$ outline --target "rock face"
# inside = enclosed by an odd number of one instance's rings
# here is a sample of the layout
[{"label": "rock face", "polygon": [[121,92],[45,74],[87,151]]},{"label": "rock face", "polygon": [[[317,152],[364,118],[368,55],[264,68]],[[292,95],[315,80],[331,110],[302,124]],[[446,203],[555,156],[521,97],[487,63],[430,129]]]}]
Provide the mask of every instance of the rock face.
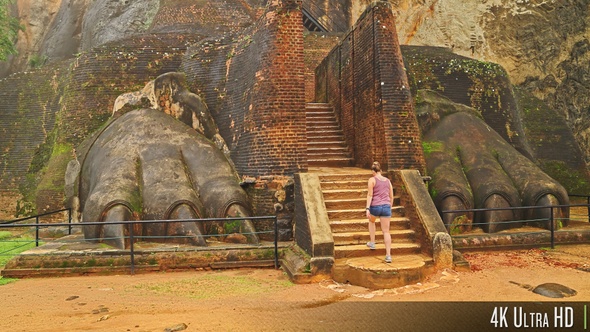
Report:
[{"label": "rock face", "polygon": [[82,23],[86,9],[91,1],[87,0],[65,0],[59,8],[47,30],[43,30],[45,34],[37,36],[41,39],[39,52],[48,58],[54,60],[68,58],[79,52],[82,33]]},{"label": "rock face", "polygon": [[[583,151],[586,164],[590,164],[590,116],[586,110],[590,105],[590,72],[590,42],[587,38],[590,0],[472,0],[389,0],[396,13],[400,44],[439,46],[448,47],[458,54],[499,64],[506,69],[511,81],[544,101],[566,119]],[[26,69],[32,64],[63,59],[110,41],[116,40],[157,28],[153,23],[163,2],[157,0],[141,1],[115,0],[17,0],[13,6],[26,30],[19,34],[17,46],[19,54],[8,61],[0,64],[0,77]],[[324,5],[350,7],[350,23],[355,22],[370,0],[343,1],[316,1]],[[263,0],[250,0],[248,10],[235,12],[236,22],[240,21],[239,15],[257,16],[256,8],[263,7]],[[176,0],[174,6],[185,6],[188,12],[208,5],[205,1],[187,2],[183,0]],[[213,22],[208,22],[207,15],[200,18],[202,25],[220,27]]]},{"label": "rock face", "polygon": [[506,69],[513,84],[521,86],[556,110],[566,119],[583,151],[586,164],[590,164],[590,115],[585,111],[590,105],[588,90],[590,86],[589,72],[590,44],[588,37],[589,8],[590,0],[543,1],[539,0],[478,0],[474,1],[452,0],[390,0],[396,11],[400,44],[440,46],[448,47],[458,54],[499,64]]},{"label": "rock face", "polygon": [[90,3],[84,17],[82,25],[82,31],[81,50],[86,51],[96,46],[147,31],[151,24],[152,20],[158,11],[159,7],[159,0],[136,1],[122,0],[98,0]]}]

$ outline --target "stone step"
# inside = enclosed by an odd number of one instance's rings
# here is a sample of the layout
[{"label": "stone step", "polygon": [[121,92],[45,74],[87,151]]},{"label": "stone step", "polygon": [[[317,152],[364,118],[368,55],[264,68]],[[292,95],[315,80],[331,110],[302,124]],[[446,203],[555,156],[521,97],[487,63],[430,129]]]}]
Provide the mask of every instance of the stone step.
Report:
[{"label": "stone step", "polygon": [[349,158],[335,158],[337,157],[329,158],[316,158],[312,159],[308,157],[308,166],[317,167],[348,167],[352,165],[353,163],[353,159],[348,157]]},{"label": "stone step", "polygon": [[[355,232],[333,233],[334,244],[339,246],[340,245],[346,245],[365,244],[370,241],[370,235],[368,230],[363,232]],[[409,242],[414,241],[415,237],[415,232],[410,229],[403,229],[401,230],[390,230],[390,234],[393,242],[398,241],[402,241]],[[375,237],[377,245],[380,243],[383,244],[383,235],[380,229],[376,231]]]},{"label": "stone step", "polygon": [[345,158],[350,159],[349,153],[340,151],[325,152],[321,152],[309,151],[308,149],[308,160],[311,159],[328,159],[341,158]]},{"label": "stone step", "polygon": [[327,190],[351,189],[360,189],[367,186],[367,180],[357,179],[352,179],[348,180],[348,177],[343,176],[338,179],[340,180],[325,181],[320,179],[320,183],[322,191]]},{"label": "stone step", "polygon": [[332,121],[336,122],[337,121],[334,115],[331,111],[327,112],[306,112],[306,122],[321,121]]},{"label": "stone step", "polygon": [[[361,244],[336,246],[334,248],[334,259],[368,256],[372,256],[376,255],[376,252],[381,253],[384,257],[384,245],[379,243],[376,244],[376,249],[372,250],[367,247],[365,243]],[[391,246],[391,252],[392,256],[414,254],[420,253],[421,248],[419,244],[412,242],[401,242],[393,242]]]},{"label": "stone step", "polygon": [[[365,208],[362,204],[361,206],[353,209],[327,210],[328,214],[329,221],[346,220],[351,220],[361,218],[367,214]],[[405,215],[403,206],[392,206],[392,217],[402,217]]]},{"label": "stone step", "polygon": [[[360,232],[368,230],[368,226],[369,220],[365,217],[359,217],[355,219],[345,220],[333,220],[329,221],[331,228],[333,233]],[[405,217],[392,217],[390,223],[390,231],[397,230],[410,229],[409,219]],[[376,226],[377,230],[380,230],[380,222],[377,218],[376,222]]]},{"label": "stone step", "polygon": [[333,118],[334,116],[334,110],[331,106],[329,107],[306,107],[306,115],[313,115],[311,116],[318,114],[330,114]]},{"label": "stone step", "polygon": [[434,272],[434,266],[432,258],[426,256],[421,254],[409,254],[405,255],[392,256],[392,263],[384,263],[384,255],[378,255],[350,258],[343,258],[335,260],[333,272],[333,278],[336,282],[356,285],[372,289],[381,289],[396,288],[411,284],[415,284],[424,281],[427,276]]},{"label": "stone step", "polygon": [[[362,180],[367,184],[369,178],[373,176],[370,170],[366,170],[366,173],[361,173],[339,174],[323,174],[319,175],[320,181],[336,181],[341,180],[344,178],[351,180],[351,179],[358,180]],[[383,175],[386,176],[385,172]]]},{"label": "stone step", "polygon": [[343,140],[344,136],[343,133],[341,129],[327,130],[324,129],[318,130],[307,129],[306,133],[308,138],[312,137],[325,136],[334,136],[341,137]]},{"label": "stone step", "polygon": [[338,125],[338,121],[335,120],[337,119],[326,119],[320,118],[322,119],[317,119],[313,118],[315,119],[307,119],[306,124],[306,128],[308,129],[319,128],[327,126],[336,126],[341,127]]},{"label": "stone step", "polygon": [[331,104],[329,103],[319,103],[309,102],[311,103],[306,103],[306,109],[310,110],[321,109],[328,109],[333,110],[333,108]]},{"label": "stone step", "polygon": [[366,196],[364,197],[348,199],[326,199],[324,194],[324,200],[325,206],[327,210],[334,210],[353,209],[366,206],[366,200],[367,202]]},{"label": "stone step", "polygon": [[348,148],[341,146],[333,146],[331,147],[325,147],[321,148],[315,147],[308,147],[307,149],[308,153],[313,152],[320,153],[324,153],[337,152],[349,154],[349,152]]},{"label": "stone step", "polygon": [[315,136],[312,137],[308,136],[307,139],[307,144],[308,148],[311,147],[326,147],[339,146],[343,147],[348,148],[347,143],[342,135],[330,135],[328,132],[323,135]]},{"label": "stone step", "polygon": [[366,200],[368,188],[366,182],[363,189],[358,188],[350,189],[339,189],[323,190],[324,201],[330,200],[347,199],[355,199],[357,198]]},{"label": "stone step", "polygon": [[337,130],[341,129],[340,125],[336,123],[331,123],[313,124],[309,124],[309,122],[306,126],[306,131],[321,130]]},{"label": "stone step", "polygon": [[[324,193],[324,198],[325,206],[327,210],[336,210],[357,209],[360,207],[366,207],[366,193],[364,197],[344,198],[327,198]],[[399,206],[400,202],[400,197],[394,197],[394,202],[395,206]]]},{"label": "stone step", "polygon": [[320,117],[329,115],[331,118],[335,118],[335,116],[334,112],[332,108],[307,108],[305,114],[306,112],[306,117]]},{"label": "stone step", "polygon": [[308,141],[307,143],[307,147],[328,147],[336,145],[337,146],[341,145],[342,146],[346,146],[347,148],[347,144],[346,141],[342,140],[336,140],[332,141]]}]

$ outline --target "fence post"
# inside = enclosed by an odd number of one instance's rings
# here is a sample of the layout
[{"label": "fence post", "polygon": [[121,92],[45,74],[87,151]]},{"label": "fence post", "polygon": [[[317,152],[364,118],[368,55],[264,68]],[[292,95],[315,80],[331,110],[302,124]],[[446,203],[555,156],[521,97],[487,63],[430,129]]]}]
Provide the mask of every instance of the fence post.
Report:
[{"label": "fence post", "polygon": [[278,220],[276,214],[274,217],[274,254],[275,260],[274,265],[275,263],[275,269],[278,269],[279,266],[278,261]]},{"label": "fence post", "polygon": [[130,243],[130,252],[131,270],[131,275],[134,275],[134,239],[133,228],[134,230],[133,224],[130,224],[129,231],[130,237],[129,235]]},{"label": "fence post", "polygon": [[554,231],[555,233],[554,226],[554,214],[553,206],[551,206],[550,209],[550,222],[551,240],[551,249],[554,249]]},{"label": "fence post", "polygon": [[68,213],[68,225],[69,223],[68,230],[68,235],[71,235],[72,233],[72,217],[71,208],[69,208],[67,209]]},{"label": "fence post", "polygon": [[36,247],[40,246],[39,245],[39,218],[38,214],[35,218],[36,230],[36,238],[35,243],[36,241]]}]

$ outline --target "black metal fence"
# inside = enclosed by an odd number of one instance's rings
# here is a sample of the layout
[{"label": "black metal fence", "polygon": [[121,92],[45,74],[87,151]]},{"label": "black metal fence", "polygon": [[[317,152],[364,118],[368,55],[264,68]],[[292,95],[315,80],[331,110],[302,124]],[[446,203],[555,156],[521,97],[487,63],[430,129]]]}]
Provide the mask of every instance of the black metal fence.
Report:
[{"label": "black metal fence", "polygon": [[[19,234],[13,237],[0,238],[0,244],[5,243],[25,243],[25,245],[17,245],[7,246],[8,248],[0,251],[0,256],[14,256],[21,252],[21,247],[34,243],[37,248],[41,243],[45,243],[57,240],[64,242],[63,237],[40,237],[40,230],[45,228],[54,229],[63,228],[67,230],[64,235],[72,235],[73,232],[82,232],[82,227],[97,225],[103,226],[108,225],[120,225],[127,226],[128,234],[124,239],[130,246],[125,250],[130,254],[131,268],[131,274],[135,273],[135,243],[142,241],[156,241],[165,239],[169,242],[174,242],[175,239],[182,240],[190,236],[148,236],[141,234],[136,234],[133,226],[155,223],[183,223],[192,222],[205,223],[209,222],[228,223],[232,223],[238,221],[272,221],[274,226],[272,230],[259,231],[251,233],[240,233],[244,235],[256,234],[258,237],[266,235],[267,238],[272,237],[274,244],[274,264],[275,268],[279,268],[278,257],[278,224],[276,216],[264,216],[225,218],[185,219],[163,220],[114,221],[94,222],[72,223],[72,215],[70,209],[64,209],[43,214],[4,222],[0,223],[0,231],[5,230],[9,230]],[[55,215],[63,212],[67,212],[67,221],[62,222],[41,223],[40,219],[45,216]],[[85,239],[85,241],[97,242],[111,239],[103,238],[101,239]],[[225,236],[229,234],[208,235],[204,234],[204,238]],[[25,230],[25,232],[15,232],[20,229]],[[251,247],[258,247],[255,243]],[[78,239],[71,241],[80,241]]]},{"label": "black metal fence", "polygon": [[[11,228],[16,227],[11,225],[16,225],[22,223],[26,225],[31,225],[28,227],[35,227],[35,246],[39,247],[39,230],[42,224],[40,220],[44,217],[51,216],[67,212],[67,218],[68,234],[71,235],[72,233],[72,212],[70,208],[68,208],[49,212],[33,216],[27,217],[6,221],[0,223],[0,229],[7,228]],[[29,221],[33,221],[34,219],[34,223],[29,223]],[[21,226],[16,226],[17,228]]]},{"label": "black metal fence", "polygon": [[[590,221],[590,195],[584,195],[574,194],[570,194],[569,197],[572,198],[581,198],[585,201],[586,213],[586,219],[589,223]],[[574,215],[577,216],[584,216],[582,215]]]},{"label": "black metal fence", "polygon": [[[570,197],[586,198],[586,204],[580,204],[559,205],[547,206],[532,206],[512,207],[500,208],[452,210],[441,211],[441,215],[450,214],[454,214],[458,216],[463,215],[469,215],[473,216],[495,211],[514,211],[549,210],[548,218],[503,220],[499,222],[471,222],[466,224],[462,223],[447,225],[448,230],[452,237],[466,236],[463,234],[455,234],[457,228],[463,228],[472,226],[484,228],[484,226],[492,224],[506,226],[502,229],[511,228],[512,225],[539,224],[545,224],[549,226],[549,230],[538,230],[527,233],[550,233],[550,244],[552,249],[555,248],[555,240],[556,224],[568,224],[569,221],[579,221],[590,222],[590,196],[586,195],[570,195]],[[561,211],[567,208],[570,212],[569,217],[556,217],[557,211]],[[580,208],[588,212],[583,214],[572,213],[573,208]]]}]

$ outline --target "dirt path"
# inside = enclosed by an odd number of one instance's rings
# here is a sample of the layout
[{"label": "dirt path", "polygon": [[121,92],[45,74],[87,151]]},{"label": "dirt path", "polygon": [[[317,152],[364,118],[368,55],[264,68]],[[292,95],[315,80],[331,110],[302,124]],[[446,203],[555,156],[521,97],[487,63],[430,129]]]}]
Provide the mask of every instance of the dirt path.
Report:
[{"label": "dirt path", "polygon": [[373,291],[359,287],[338,284],[330,280],[308,285],[292,285],[282,271],[269,269],[247,269],[148,274],[131,276],[76,277],[20,280],[0,287],[0,298],[3,304],[0,326],[1,331],[235,331],[274,331],[357,330],[367,326],[363,319],[375,321],[369,312],[376,312],[371,306],[376,303],[409,303],[419,301],[530,301],[541,302],[554,300],[531,292],[509,281],[534,285],[551,282],[558,283],[577,290],[578,294],[558,301],[579,301],[590,302],[590,273],[584,271],[590,269],[590,245],[561,247],[550,251],[536,249],[504,252],[472,253],[464,254],[473,267],[471,272],[442,271],[420,284],[394,289]]}]

